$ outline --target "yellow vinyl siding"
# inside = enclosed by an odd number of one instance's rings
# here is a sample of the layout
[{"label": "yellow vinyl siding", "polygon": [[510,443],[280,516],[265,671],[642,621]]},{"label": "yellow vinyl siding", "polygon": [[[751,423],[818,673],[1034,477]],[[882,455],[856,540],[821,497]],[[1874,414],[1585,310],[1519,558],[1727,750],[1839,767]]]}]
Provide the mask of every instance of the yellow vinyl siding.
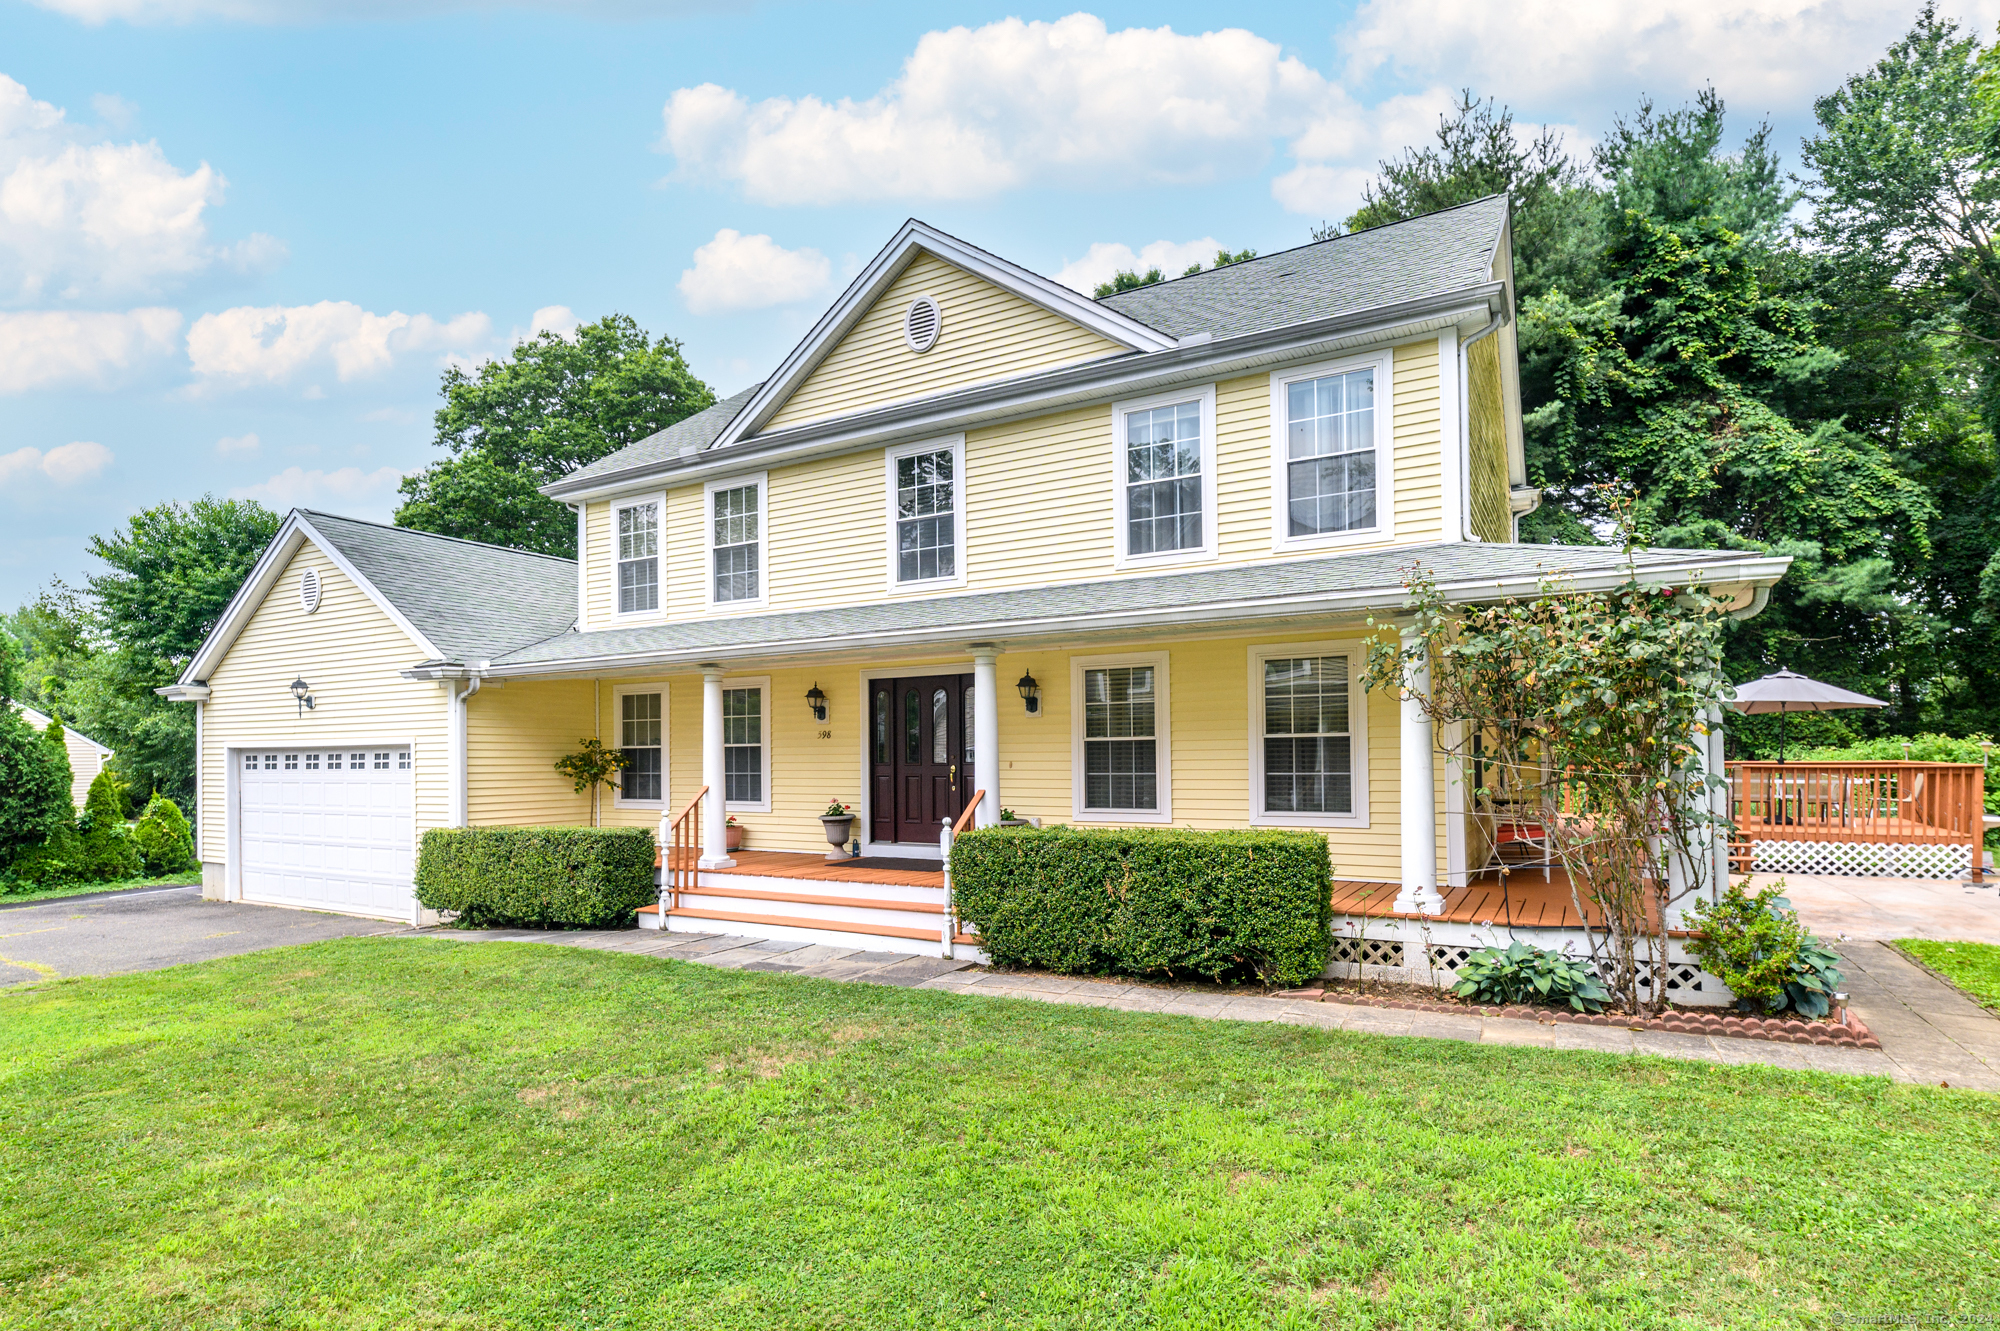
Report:
[{"label": "yellow vinyl siding", "polygon": [[[765,427],[773,429],[1123,352],[1127,348],[927,253],[918,255],[790,396]],[[913,353],[903,338],[903,319],[910,302],[921,294],[935,298],[942,312],[942,333],[926,353]]]},{"label": "yellow vinyl siding", "polygon": [[[593,680],[513,680],[487,685],[467,701],[467,814],[471,825],[587,825],[591,818],[591,795],[574,793],[571,782],[553,770],[556,759],[577,750],[581,739],[598,734]],[[614,796],[608,789],[601,794],[607,810]],[[611,685],[602,685],[607,698]]]},{"label": "yellow vinyl siding", "polygon": [[[409,743],[413,745],[417,830],[449,822],[448,694],[434,683],[405,680],[398,673],[424,657],[424,650],[309,540],[295,554],[208,681],[211,692],[203,713],[203,749],[199,756],[200,858],[213,862],[226,859],[226,750],[231,746],[284,746],[303,749]],[[322,591],[317,612],[305,614],[297,594],[298,579],[306,568],[318,570]],[[301,715],[288,687],[297,676],[310,683],[317,706]]]},{"label": "yellow vinyl siding", "polygon": [[1472,529],[1483,541],[1504,542],[1512,540],[1512,524],[1508,501],[1508,472],[1505,412],[1498,336],[1490,336],[1472,347],[1468,354],[1468,410]]},{"label": "yellow vinyl siding", "polygon": [[1395,511],[1395,540],[1400,543],[1443,540],[1442,507],[1442,445],[1437,341],[1427,340],[1396,346],[1393,364],[1393,476]]},{"label": "yellow vinyl siding", "polygon": [[616,614],[615,591],[615,556],[611,543],[611,504],[607,501],[586,504],[584,531],[585,548],[578,554],[585,568],[584,604],[579,613],[588,619],[589,629],[600,630],[612,626]]},{"label": "yellow vinyl siding", "polygon": [[[1120,483],[1110,402],[966,431],[961,495],[967,561],[963,588],[895,587],[890,581],[883,449],[879,446],[768,470],[761,536],[767,605],[747,613],[778,612],[905,597],[1039,586],[1114,577]],[[1325,550],[1274,552],[1273,437],[1268,373],[1219,381],[1216,386],[1217,564],[1323,557]],[[1394,490],[1394,543],[1440,540],[1442,460],[1436,339],[1394,347],[1391,464],[1384,479]],[[704,485],[683,485],[668,492],[661,559],[666,618],[684,620],[709,617]],[[607,503],[589,505],[588,580],[593,629],[616,624]]]},{"label": "yellow vinyl siding", "polygon": [[[766,767],[771,813],[737,813],[748,849],[825,853],[827,846],[817,817],[834,798],[863,810],[868,708],[858,665],[773,671],[766,707],[769,740]],[[1366,629],[1352,624],[1304,631],[1168,643],[1173,825],[1209,829],[1250,826],[1251,737],[1249,648],[1253,645],[1364,635]],[[1054,650],[1003,654],[998,661],[1000,741],[999,800],[1018,815],[1048,824],[1073,822],[1071,653]],[[1400,879],[1398,703],[1385,693],[1366,698],[1369,826],[1327,828],[1336,876],[1392,884]],[[669,734],[672,808],[678,810],[701,786],[701,679],[691,674],[673,678]],[[958,656],[915,659],[868,667],[902,675],[972,672],[968,658]],[[1042,716],[1028,717],[1013,683],[1026,671],[1041,683]],[[1448,773],[1437,761],[1439,881],[1444,882],[1446,847],[1443,813]],[[802,699],[815,683],[828,695],[829,721],[814,722]],[[607,808],[606,821],[650,825],[658,815],[613,815]],[[1120,648],[1092,646],[1085,655],[1116,657]],[[974,784],[986,788],[995,773],[981,767]],[[1130,647],[1135,654],[1163,650],[1153,641]]]}]

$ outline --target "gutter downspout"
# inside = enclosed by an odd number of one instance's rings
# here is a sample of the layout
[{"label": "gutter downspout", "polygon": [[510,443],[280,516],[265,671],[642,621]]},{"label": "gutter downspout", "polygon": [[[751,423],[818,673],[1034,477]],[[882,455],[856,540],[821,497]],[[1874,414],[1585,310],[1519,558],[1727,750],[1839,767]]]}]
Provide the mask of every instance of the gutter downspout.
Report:
[{"label": "gutter downspout", "polygon": [[1469,403],[1469,351],[1472,346],[1497,331],[1509,318],[1504,306],[1484,327],[1468,339],[1460,340],[1457,352],[1458,410],[1461,528],[1460,539],[1469,542],[1482,540],[1472,531],[1472,511]]},{"label": "gutter downspout", "polygon": [[451,703],[451,826],[461,828],[469,825],[468,771],[469,748],[466,703],[482,687],[482,676],[472,673],[461,687],[453,687]]}]

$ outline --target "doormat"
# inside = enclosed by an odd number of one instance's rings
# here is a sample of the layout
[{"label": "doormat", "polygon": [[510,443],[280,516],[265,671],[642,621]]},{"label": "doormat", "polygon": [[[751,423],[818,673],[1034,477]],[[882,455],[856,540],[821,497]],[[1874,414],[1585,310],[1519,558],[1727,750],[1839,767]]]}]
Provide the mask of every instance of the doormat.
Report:
[{"label": "doormat", "polygon": [[864,856],[855,858],[844,859],[836,863],[829,862],[828,867],[854,868],[870,870],[899,870],[909,872],[942,873],[942,862],[934,860],[881,856]]}]

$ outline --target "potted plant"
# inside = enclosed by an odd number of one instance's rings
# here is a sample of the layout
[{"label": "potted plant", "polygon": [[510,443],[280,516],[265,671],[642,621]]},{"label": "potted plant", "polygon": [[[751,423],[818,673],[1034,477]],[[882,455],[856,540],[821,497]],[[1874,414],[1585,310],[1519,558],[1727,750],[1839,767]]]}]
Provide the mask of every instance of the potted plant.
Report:
[{"label": "potted plant", "polygon": [[1000,812],[999,825],[1005,827],[1027,827],[1033,825],[1030,820],[1019,818],[1011,808],[1002,808]]},{"label": "potted plant", "polygon": [[738,849],[742,846],[745,834],[745,829],[734,815],[729,815],[725,822],[725,842],[727,850],[733,851]]},{"label": "potted plant", "polygon": [[849,858],[845,848],[849,842],[856,814],[854,810],[840,801],[836,800],[830,803],[821,820],[829,844],[837,849],[826,857],[830,862]]}]

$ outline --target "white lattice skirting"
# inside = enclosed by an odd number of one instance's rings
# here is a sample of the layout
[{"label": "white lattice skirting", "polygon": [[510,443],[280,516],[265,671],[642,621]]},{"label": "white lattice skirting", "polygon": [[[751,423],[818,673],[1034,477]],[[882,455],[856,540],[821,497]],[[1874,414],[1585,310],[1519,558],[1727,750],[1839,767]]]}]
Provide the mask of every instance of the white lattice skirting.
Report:
[{"label": "white lattice skirting", "polygon": [[[1503,929],[1438,921],[1422,922],[1336,916],[1328,976],[1337,979],[1361,978],[1446,987],[1455,981],[1458,969],[1477,950],[1488,947],[1504,948],[1515,938],[1539,947],[1568,951],[1575,956],[1588,956],[1590,939],[1583,929]],[[1727,1005],[1734,998],[1720,980],[1703,972],[1678,938],[1670,943],[1665,996],[1678,1003],[1693,1006]],[[1655,979],[1653,966],[1640,959],[1640,992],[1649,995]]]},{"label": "white lattice skirting", "polygon": [[1755,872],[1955,879],[1969,874],[1971,867],[1971,846],[1942,844],[1907,845],[1852,842],[1769,841],[1759,840],[1752,843],[1753,868]]}]

